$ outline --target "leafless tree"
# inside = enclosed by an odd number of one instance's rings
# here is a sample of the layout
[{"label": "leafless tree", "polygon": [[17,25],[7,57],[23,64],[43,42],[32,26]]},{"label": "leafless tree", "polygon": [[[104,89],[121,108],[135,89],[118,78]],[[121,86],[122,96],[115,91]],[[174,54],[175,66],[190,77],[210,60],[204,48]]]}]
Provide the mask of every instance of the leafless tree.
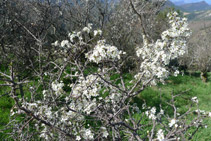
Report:
[{"label": "leafless tree", "polygon": [[200,71],[201,73],[201,78],[203,82],[207,82],[207,72],[211,71],[211,58],[210,54],[211,54],[210,38],[211,37],[210,32],[210,27],[206,27],[205,25],[205,27],[201,29],[198,33],[194,33],[191,38],[189,42],[188,41],[189,46],[188,53],[186,56],[187,57],[182,60],[187,62],[186,63],[188,66],[188,68],[194,71]]}]

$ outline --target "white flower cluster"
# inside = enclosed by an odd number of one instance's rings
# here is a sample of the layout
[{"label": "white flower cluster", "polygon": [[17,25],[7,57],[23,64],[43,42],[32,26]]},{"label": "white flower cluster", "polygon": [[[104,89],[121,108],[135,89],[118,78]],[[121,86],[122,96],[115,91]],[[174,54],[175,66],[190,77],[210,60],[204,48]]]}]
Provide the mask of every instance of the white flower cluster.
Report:
[{"label": "white flower cluster", "polygon": [[48,131],[47,126],[43,125],[44,127],[44,128],[41,133],[40,136],[40,137],[45,139],[46,140],[50,140],[50,137],[48,135]]},{"label": "white flower cluster", "polygon": [[190,99],[195,103],[198,103],[198,98],[196,97],[194,97]]},{"label": "white flower cluster", "polygon": [[101,127],[100,129],[102,133],[102,137],[103,137],[107,138],[109,134],[107,131],[108,130],[104,127]]},{"label": "white flower cluster", "polygon": [[94,36],[101,35],[102,35],[102,30],[97,29],[99,30],[94,30]]},{"label": "white flower cluster", "polygon": [[[155,77],[162,82],[168,77],[170,73],[166,66],[169,64],[172,59],[175,59],[184,54],[186,50],[186,38],[190,36],[190,31],[188,27],[187,20],[188,19],[178,17],[178,15],[176,12],[168,14],[169,21],[171,28],[165,31],[161,34],[161,39],[159,39],[154,43],[149,43],[148,39],[144,36],[143,37],[143,46],[142,48],[138,48],[136,52],[137,56],[142,58],[144,60],[143,61],[140,67],[140,70],[146,79],[147,80],[152,79],[150,78]],[[141,76],[139,72],[136,76],[137,79]],[[151,84],[156,84],[155,78],[154,80]],[[176,69],[175,76],[179,73]]]},{"label": "white flower cluster", "polygon": [[90,129],[86,129],[82,130],[83,134],[82,135],[85,140],[93,140],[94,139],[94,135]]},{"label": "white flower cluster", "polygon": [[29,110],[34,111],[38,108],[38,104],[36,103],[26,103],[28,102],[24,103],[26,105],[23,105],[29,109]]},{"label": "white flower cluster", "polygon": [[[74,53],[76,51],[77,47],[75,44],[78,43],[76,44],[82,45],[86,43],[82,40],[84,39],[82,35],[85,33],[89,34],[90,32],[91,34],[92,28],[92,24],[88,24],[88,26],[83,28],[83,30],[78,32],[74,31],[73,32],[68,34],[69,39],[67,40],[60,41],[62,42],[60,44],[59,41],[56,41],[51,45],[60,47],[64,49],[71,49],[69,48],[73,49]],[[102,31],[100,30],[94,30],[94,36],[101,35],[102,33]]]},{"label": "white flower cluster", "polygon": [[151,110],[145,112],[145,113],[149,118],[150,119],[155,120],[157,118],[156,115],[156,108],[154,107],[152,107]]},{"label": "white flower cluster", "polygon": [[83,32],[78,31],[80,32],[74,32],[76,31],[73,32],[68,34],[69,40],[65,40],[61,41],[61,43],[58,42],[60,41],[55,41],[52,45],[60,47],[64,49],[69,49],[70,48],[74,49],[76,47],[74,45],[77,41],[79,43],[83,43],[82,40],[83,40],[82,33]]},{"label": "white flower cluster", "polygon": [[206,111],[204,110],[198,109],[194,111],[196,114],[200,114],[205,115],[208,117],[211,117],[211,112]]},{"label": "white flower cluster", "polygon": [[79,77],[79,79],[78,83],[74,88],[73,86],[73,91],[71,96],[75,98],[81,97],[85,97],[84,96],[89,99],[91,98],[91,96],[95,97],[99,95],[99,90],[101,89],[101,85],[98,83],[101,81],[100,78],[95,75],[89,75],[84,78],[85,77]]},{"label": "white flower cluster", "polygon": [[164,113],[164,110],[162,109],[160,109],[160,112],[156,113],[156,107],[151,107],[153,108],[149,107],[146,108],[145,106],[147,105],[143,104],[142,107],[142,109],[150,109],[146,111],[145,112],[145,113],[148,118],[153,120],[160,119]]},{"label": "white flower cluster", "polygon": [[[87,128],[89,129],[82,129],[81,131],[83,139],[88,140],[94,140],[94,133],[90,130],[92,129]],[[106,137],[109,135],[106,128],[105,127],[101,127],[100,130],[102,134],[102,137],[108,138]],[[81,138],[82,137],[78,136],[77,135],[76,140],[80,141],[78,140],[81,140]]]},{"label": "white flower cluster", "polygon": [[125,52],[120,51],[116,48],[118,47],[112,46],[111,45],[104,43],[107,41],[103,40],[100,40],[94,48],[93,51],[90,52],[86,54],[86,57],[92,62],[94,62],[98,64],[99,63],[102,61],[107,60],[112,60],[112,61],[116,59],[120,59],[120,55],[123,54],[125,54]]},{"label": "white flower cluster", "polygon": [[169,122],[169,127],[172,127],[174,124],[176,128],[178,125],[175,123],[179,122],[175,119],[171,119],[170,124]]},{"label": "white flower cluster", "polygon": [[[84,113],[89,114],[92,112],[96,109],[97,105],[96,97],[100,95],[99,94],[101,89],[101,84],[100,86],[101,80],[101,79],[95,75],[88,75],[88,76],[84,78],[85,77],[80,77],[78,83],[74,86],[72,86],[72,91],[71,98],[76,99],[75,102],[70,104],[69,106],[73,109],[77,111],[86,112]],[[71,99],[68,97],[65,99],[69,101]]]},{"label": "white flower cluster", "polygon": [[56,81],[52,83],[52,89],[55,93],[57,96],[63,92],[63,88],[64,84],[63,82],[60,83]]},{"label": "white flower cluster", "polygon": [[[61,105],[60,109],[56,111],[55,111],[53,107],[49,107],[48,105],[49,99],[54,99],[48,95],[50,95],[50,91],[45,90],[43,91],[44,99],[48,99],[48,101],[44,101],[41,103],[37,101],[39,103],[26,103],[24,107],[25,107],[32,111],[38,115],[40,115],[40,118],[46,119],[47,118],[50,123],[54,123],[57,120],[56,125],[63,128],[63,125],[67,125],[72,126],[73,124],[77,124],[83,121],[85,117],[81,113],[87,114],[88,115],[92,113],[90,112],[94,112],[98,105],[97,104],[97,97],[99,97],[100,89],[101,91],[102,82],[100,78],[95,75],[89,75],[85,77],[79,77],[77,84],[73,85],[71,85],[72,89],[72,91],[70,95],[65,98],[68,104],[67,106],[65,105]],[[74,133],[76,136],[76,140],[83,140],[81,139],[89,140],[93,140],[94,138],[94,133],[93,133],[91,128],[84,128],[82,125],[80,130],[79,131],[79,127],[74,128]],[[64,94],[60,92],[63,92],[62,87],[65,85],[56,81],[52,83],[52,88],[54,92],[55,93],[60,94]],[[101,130],[102,134],[103,137],[107,137],[108,133],[105,127],[103,127],[99,130]],[[47,128],[44,128],[40,137],[44,138],[48,138],[48,135],[46,133]],[[80,134],[80,136],[77,135]]]},{"label": "white flower cluster", "polygon": [[92,29],[92,24],[90,22],[87,27],[84,27],[82,31],[85,32],[90,33],[90,32]]},{"label": "white flower cluster", "polygon": [[[69,37],[71,42],[74,43],[75,41],[75,39],[79,39],[80,43],[83,39],[81,35],[82,34],[79,30],[79,32],[75,32],[75,31],[71,34],[70,32],[68,35]],[[61,44],[61,46],[62,46],[62,45]]]},{"label": "white flower cluster", "polygon": [[161,129],[159,129],[157,133],[157,140],[160,141],[164,141],[165,137],[164,136],[163,130]]}]

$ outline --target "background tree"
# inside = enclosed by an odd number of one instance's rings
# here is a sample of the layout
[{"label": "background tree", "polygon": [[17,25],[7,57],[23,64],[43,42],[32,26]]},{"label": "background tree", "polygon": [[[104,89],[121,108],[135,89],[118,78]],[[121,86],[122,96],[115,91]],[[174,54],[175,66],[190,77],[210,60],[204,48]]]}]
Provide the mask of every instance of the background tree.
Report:
[{"label": "background tree", "polygon": [[211,65],[210,67],[211,62],[210,57],[211,57],[210,54],[211,51],[209,39],[211,37],[210,32],[210,27],[208,27],[204,26],[204,27],[201,31],[195,32],[193,33],[191,38],[188,42],[188,47],[189,45],[188,51],[184,58],[180,61],[187,65],[189,70],[196,71],[200,71],[201,75],[201,78],[203,82],[207,82],[207,71],[208,73],[211,69]]}]

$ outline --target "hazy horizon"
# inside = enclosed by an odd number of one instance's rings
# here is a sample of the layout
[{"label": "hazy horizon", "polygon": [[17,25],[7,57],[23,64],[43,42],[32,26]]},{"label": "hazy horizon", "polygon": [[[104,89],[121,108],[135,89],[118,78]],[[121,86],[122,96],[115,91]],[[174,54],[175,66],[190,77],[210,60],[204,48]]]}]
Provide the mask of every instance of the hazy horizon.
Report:
[{"label": "hazy horizon", "polygon": [[199,2],[204,1],[208,3],[209,4],[211,4],[211,0],[169,0],[173,2],[178,2],[191,3]]}]

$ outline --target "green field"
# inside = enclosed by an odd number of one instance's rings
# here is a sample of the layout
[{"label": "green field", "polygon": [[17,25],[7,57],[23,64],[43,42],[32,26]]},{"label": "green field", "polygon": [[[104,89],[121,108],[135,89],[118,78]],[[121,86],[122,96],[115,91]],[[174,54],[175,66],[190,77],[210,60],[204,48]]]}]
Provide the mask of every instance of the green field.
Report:
[{"label": "green field", "polygon": [[[194,74],[175,77],[171,77],[167,80],[167,84],[165,85],[161,85],[150,87],[143,91],[138,97],[135,101],[136,103],[141,105],[142,102],[139,102],[144,99],[148,105],[153,106],[158,106],[160,103],[160,95],[165,98],[170,98],[170,94],[172,93],[177,94],[183,91],[190,90],[180,97],[184,98],[183,99],[183,100],[178,99],[179,103],[179,105],[177,105],[181,111],[185,110],[186,108],[187,103],[189,103],[191,98],[195,96],[197,96],[199,100],[199,109],[207,111],[211,111],[211,73],[209,73],[208,83],[203,83],[200,78],[198,73],[194,73]],[[9,121],[9,115],[10,109],[12,106],[13,101],[6,95],[0,97],[0,120],[1,126],[0,124],[0,129],[2,129],[5,124]],[[210,141],[211,139],[211,119],[206,119],[203,123],[207,125],[207,128],[200,128],[192,140],[197,141]],[[1,86],[0,91],[0,95],[4,94],[7,90]],[[0,140],[2,140],[3,134],[4,133],[0,133]]]},{"label": "green field", "polygon": [[[164,97],[169,97],[170,99],[170,95],[171,93],[178,94],[183,91],[190,90],[181,96],[183,100],[179,99],[179,105],[177,105],[181,111],[185,110],[188,103],[190,103],[190,99],[195,96],[198,97],[199,101],[199,109],[211,112],[211,73],[209,73],[208,81],[207,83],[203,83],[200,78],[200,73],[193,73],[195,74],[181,76],[180,74],[178,77],[170,77],[166,85],[161,85],[154,87],[148,88],[138,96],[141,99],[145,99],[148,104],[149,102],[150,106],[158,106],[160,102],[160,94]],[[196,134],[192,140],[195,141],[210,141],[211,139],[211,119],[206,119],[203,123],[207,125],[207,128],[200,129]]]}]

